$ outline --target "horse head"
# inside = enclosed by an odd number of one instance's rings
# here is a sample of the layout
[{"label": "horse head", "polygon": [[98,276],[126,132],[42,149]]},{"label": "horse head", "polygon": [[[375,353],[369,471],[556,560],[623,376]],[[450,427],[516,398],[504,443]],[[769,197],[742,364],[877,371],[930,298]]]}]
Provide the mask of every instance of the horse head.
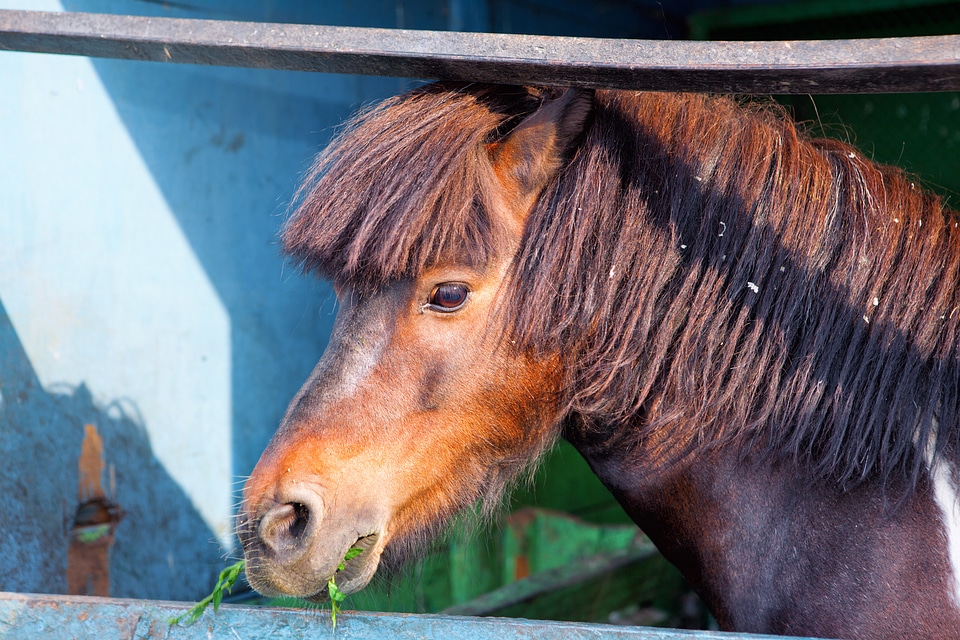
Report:
[{"label": "horse head", "polygon": [[334,282],[340,307],[329,345],[246,484],[238,524],[251,585],[262,593],[324,600],[330,577],[347,594],[365,586],[380,566],[390,570],[418,552],[454,514],[479,504],[492,511],[506,486],[561,435],[575,446],[624,509],[693,585],[724,629],[829,637],[955,637],[960,625],[960,473],[960,229],[957,214],[894,169],[877,166],[846,144],[805,139],[781,113],[703,95],[569,91],[560,95],[514,87],[427,85],[361,115],[320,156],[282,238],[289,255]]},{"label": "horse head", "polygon": [[[530,210],[546,184],[555,176],[590,111],[591,94],[572,90],[546,103],[500,139],[486,140],[472,151],[483,185],[479,214],[495,240],[483,261],[459,260],[460,252],[449,251],[422,270],[373,285],[355,277],[335,282],[339,308],[330,341],[316,368],[292,402],[278,430],[246,484],[238,529],[246,556],[248,581],[261,593],[324,600],[327,584],[351,547],[364,549],[337,574],[337,588],[346,593],[358,591],[370,581],[380,564],[399,565],[454,514],[482,500],[494,505],[505,486],[552,444],[557,430],[559,369],[556,355],[521,353],[510,344],[499,309],[512,289],[504,285]],[[295,215],[284,236],[288,247],[304,242],[302,226],[313,224],[307,207]]]}]

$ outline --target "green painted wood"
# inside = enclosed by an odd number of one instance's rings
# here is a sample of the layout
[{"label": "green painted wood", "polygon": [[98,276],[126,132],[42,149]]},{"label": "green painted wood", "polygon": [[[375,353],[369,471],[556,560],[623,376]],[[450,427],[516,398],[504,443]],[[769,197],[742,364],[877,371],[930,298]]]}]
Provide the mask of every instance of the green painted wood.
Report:
[{"label": "green painted wood", "polygon": [[635,524],[601,525],[592,523],[566,513],[535,507],[525,507],[511,514],[505,521],[503,533],[503,582],[527,577],[532,574],[565,566],[575,561],[600,554],[623,551],[648,542]]},{"label": "green painted wood", "polygon": [[[811,134],[843,140],[859,147],[871,160],[903,168],[925,187],[948,197],[955,208],[960,190],[960,91],[937,93],[816,96],[779,96],[777,100],[788,107],[797,121],[805,123]],[[953,0],[818,0],[814,2],[779,3],[776,8],[757,6],[714,11],[691,17],[692,33],[706,39],[738,38],[753,39],[770,37],[795,38],[849,38],[942,33],[960,33],[960,3]]]},{"label": "green painted wood", "polygon": [[691,40],[767,40],[819,38],[866,38],[933,35],[957,33],[956,27],[960,17],[960,5],[954,0],[800,0],[793,2],[760,3],[702,11],[688,18]]},{"label": "green painted wood", "polygon": [[511,617],[526,616],[539,619],[578,621],[595,621],[608,619],[610,613],[635,603],[658,598],[660,594],[678,592],[683,588],[683,582],[676,570],[663,558],[649,542],[643,542],[628,549],[582,558],[551,570],[543,571],[512,583],[469,602],[451,607],[444,612],[454,615],[470,615]]}]

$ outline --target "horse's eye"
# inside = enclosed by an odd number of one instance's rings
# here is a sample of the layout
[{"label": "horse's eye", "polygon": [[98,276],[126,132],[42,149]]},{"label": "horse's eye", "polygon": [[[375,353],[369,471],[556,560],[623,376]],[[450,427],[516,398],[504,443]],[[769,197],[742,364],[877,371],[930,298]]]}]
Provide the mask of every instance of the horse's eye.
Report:
[{"label": "horse's eye", "polygon": [[429,297],[428,301],[428,305],[434,310],[442,312],[451,312],[460,309],[465,303],[467,299],[469,291],[468,287],[464,284],[460,283],[442,283],[434,288]]}]

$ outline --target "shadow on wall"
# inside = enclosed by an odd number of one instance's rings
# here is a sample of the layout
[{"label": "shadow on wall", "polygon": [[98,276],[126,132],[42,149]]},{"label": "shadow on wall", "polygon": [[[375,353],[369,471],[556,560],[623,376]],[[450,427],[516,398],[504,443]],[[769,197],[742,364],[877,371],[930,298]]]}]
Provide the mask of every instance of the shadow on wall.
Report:
[{"label": "shadow on wall", "polygon": [[[96,59],[92,63],[129,135],[230,317],[232,468],[236,477],[249,475],[283,415],[284,410],[323,352],[333,321],[331,291],[325,283],[299,276],[280,254],[276,237],[298,181],[335,129],[359,105],[400,91],[411,82],[393,79]],[[348,22],[366,17],[393,27],[395,3],[379,0],[343,7],[314,3],[205,1],[167,4],[108,0],[63,0],[66,10],[193,18],[289,22]]]},{"label": "shadow on wall", "polygon": [[[136,407],[121,401],[99,408],[84,385],[67,389],[43,389],[0,300],[0,458],[4,461],[0,468],[0,556],[3,560],[0,591],[67,593],[68,575],[84,584],[81,591],[95,595],[106,577],[110,592],[128,597],[153,598],[169,593],[203,595],[221,563],[219,544],[178,484],[172,480],[153,455],[145,429],[136,416]],[[81,452],[91,444],[91,429],[102,442],[103,471],[81,486]],[[104,531],[91,507],[99,505],[91,487],[102,487],[101,505],[109,504],[120,518],[114,531]],[[106,536],[113,536],[113,553],[99,555],[95,548]],[[78,516],[87,526],[75,532],[84,542],[71,548]]]},{"label": "shadow on wall", "polygon": [[[186,600],[206,594],[222,565],[217,535],[206,522],[228,520],[230,501],[218,499],[240,488],[204,466],[212,460],[189,460],[196,473],[179,485],[161,464],[181,442],[186,456],[208,425],[188,418],[208,396],[228,390],[229,423],[211,425],[219,433],[230,431],[222,455],[229,456],[234,477],[248,475],[272,435],[288,403],[321,355],[333,320],[330,288],[311,278],[299,278],[280,256],[275,237],[297,179],[340,121],[361,103],[402,89],[406,81],[92,59],[98,79],[165,202],[150,202],[151,212],[171,212],[229,317],[223,372],[229,367],[229,384],[196,385],[185,395],[182,385],[164,384],[184,373],[177,368],[187,357],[148,364],[158,371],[154,404],[178,407],[187,420],[139,419],[138,404],[146,408],[147,400],[137,396],[100,407],[103,389],[82,373],[68,379],[79,387],[42,388],[37,372],[42,363],[31,363],[5,309],[0,316],[0,450],[4,460],[0,481],[0,589],[54,593],[67,591],[69,538],[79,509],[79,461],[90,424],[102,442],[104,495],[123,510],[109,552],[112,595]],[[205,4],[230,8],[231,16],[193,5],[113,0],[65,0],[63,9],[172,16],[274,20],[332,11],[393,15],[394,2],[382,0],[348,9],[300,3],[210,0]],[[107,175],[98,174],[100,166],[115,167],[111,148],[86,148],[68,133],[55,143],[93,178],[83,195],[96,202],[118,197],[114,191],[148,183],[139,179],[139,165]],[[86,125],[81,81],[53,73],[51,82],[69,112],[77,94],[78,132]],[[122,272],[114,281],[139,291],[154,286],[153,271],[162,272],[167,265],[157,262]],[[178,350],[177,331],[189,335],[190,323],[171,327],[151,352]],[[86,371],[124,369],[94,355],[82,364]],[[202,489],[214,487],[217,513],[198,512],[206,506]],[[136,227],[139,211],[131,208],[122,225]],[[112,135],[115,128],[108,113],[98,125]],[[17,323],[31,321],[17,315],[13,299],[7,304]],[[123,226],[108,231],[127,241]]]}]

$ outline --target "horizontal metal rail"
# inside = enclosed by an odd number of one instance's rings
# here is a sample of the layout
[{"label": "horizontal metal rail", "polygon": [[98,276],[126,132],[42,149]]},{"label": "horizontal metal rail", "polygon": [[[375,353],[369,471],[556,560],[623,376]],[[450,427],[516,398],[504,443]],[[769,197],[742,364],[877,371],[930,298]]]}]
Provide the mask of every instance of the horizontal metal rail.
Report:
[{"label": "horizontal metal rail", "polygon": [[207,611],[199,621],[191,626],[171,625],[170,620],[186,611],[191,603],[67,596],[0,593],[0,634],[4,638],[43,638],[48,630],[59,638],[95,638],[205,640],[209,638],[268,638],[279,640],[326,637],[344,640],[360,640],[388,638],[399,640],[523,640],[533,638],[563,638],[569,640],[591,640],[602,637],[611,640],[779,640],[773,636],[703,631],[691,631],[567,622],[553,622],[516,619],[354,612],[345,611],[339,616],[336,631],[332,631],[329,616],[324,611],[222,605],[217,612]]},{"label": "horizontal metal rail", "polygon": [[960,90],[960,35],[851,40],[748,42],[709,42],[609,39],[384,29],[146,17],[121,15],[0,10],[0,50],[10,50],[153,61],[291,70],[519,84],[730,93],[793,94],[915,92]]}]

